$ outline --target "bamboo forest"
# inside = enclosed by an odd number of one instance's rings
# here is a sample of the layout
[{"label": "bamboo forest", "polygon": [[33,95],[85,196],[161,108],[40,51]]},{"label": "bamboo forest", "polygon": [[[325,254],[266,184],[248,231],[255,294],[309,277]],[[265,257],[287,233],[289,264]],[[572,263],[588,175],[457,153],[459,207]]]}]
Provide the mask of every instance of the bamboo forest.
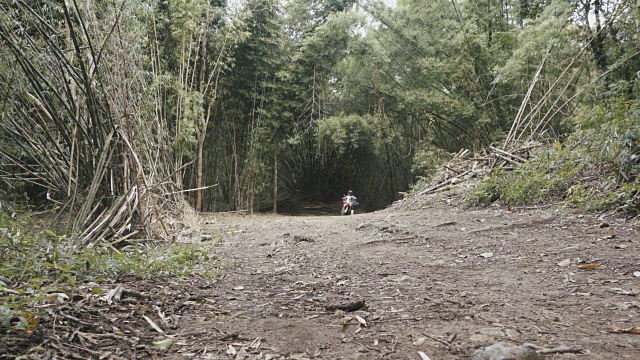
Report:
[{"label": "bamboo forest", "polygon": [[[492,313],[494,297],[484,300],[477,283],[450,270],[474,259],[509,275],[546,258],[572,248],[579,239],[553,245],[552,239],[573,239],[593,229],[594,247],[550,261],[549,268],[525,273],[524,278],[577,268],[551,287],[568,285],[588,269],[625,282],[640,275],[637,261],[624,270],[606,259],[636,254],[640,190],[640,9],[636,0],[6,0],[0,1],[0,298],[0,359],[180,358],[249,359],[407,359],[467,359],[477,348],[494,343],[482,329],[502,322],[508,303],[523,304],[525,298],[505,300],[505,308]],[[408,320],[428,316],[413,314],[388,324],[395,310],[413,308],[417,300],[382,311],[385,299],[401,299],[408,286],[435,274],[430,270],[414,270],[441,260],[442,276],[421,288],[429,306],[458,306],[458,320],[479,321],[478,315],[459,315],[484,302],[495,320],[486,320],[474,339],[472,327],[455,328],[443,319],[440,333],[409,335]],[[578,325],[578,312],[561,330],[538,323],[539,337],[526,338],[522,322],[491,333],[540,345],[529,358],[568,359],[589,349],[604,358],[640,357],[636,339],[627,353],[591,343],[569,344],[571,338],[548,338]],[[267,332],[242,332],[256,319],[286,319],[289,311],[333,327],[327,314],[344,313],[343,330],[362,346],[326,333],[310,335],[296,327],[269,345]],[[616,315],[632,322],[613,326],[590,323],[591,339],[602,333],[620,337],[640,332],[627,313]],[[185,334],[183,329],[209,316],[220,323],[205,326],[211,345]],[[627,297],[600,308],[630,311],[635,290],[611,283],[615,297],[628,290]],[[253,317],[224,306],[252,297],[266,305]],[[310,279],[355,287],[346,292],[308,288]],[[514,265],[499,256],[501,249],[517,245],[509,255],[531,250]],[[500,223],[501,216],[516,216],[521,211],[534,211],[527,222]],[[538,250],[527,248],[530,227],[542,231]],[[396,337],[370,333],[383,322],[399,332]],[[595,289],[569,293],[580,303],[598,295]],[[259,262],[267,258],[274,274],[262,283]],[[459,284],[466,297],[452,299],[446,284]],[[473,359],[513,359],[476,352]],[[296,301],[316,291],[306,306]],[[398,278],[396,291],[382,284]],[[502,237],[514,236],[513,242],[495,244]],[[293,334],[298,333],[304,346],[296,347]],[[249,296],[250,283],[262,289]],[[597,280],[577,279],[576,287]],[[278,304],[278,293],[291,301]],[[204,316],[204,305],[217,309]],[[597,251],[605,241],[618,242]],[[316,301],[321,310],[306,308]],[[356,203],[344,203],[353,193]],[[393,251],[405,251],[391,261]]]}]

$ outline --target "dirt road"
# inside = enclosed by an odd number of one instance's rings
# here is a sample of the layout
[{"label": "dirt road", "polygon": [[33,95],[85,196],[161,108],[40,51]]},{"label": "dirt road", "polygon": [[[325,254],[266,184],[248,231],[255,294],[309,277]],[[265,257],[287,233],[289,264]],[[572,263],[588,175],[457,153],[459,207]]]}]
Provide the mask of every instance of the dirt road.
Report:
[{"label": "dirt road", "polygon": [[[475,349],[501,341],[514,344],[531,343],[548,348],[564,345],[566,353],[550,353],[545,359],[640,359],[640,335],[612,332],[612,322],[621,328],[640,326],[640,279],[639,240],[637,222],[587,216],[565,215],[551,208],[508,211],[496,208],[464,212],[448,207],[406,202],[387,210],[354,216],[294,217],[267,215],[248,216],[209,214],[202,219],[203,231],[224,237],[219,251],[224,267],[224,277],[211,288],[202,291],[206,299],[183,314],[183,348],[173,346],[173,354],[199,359],[419,359],[418,350],[435,359],[468,359]],[[353,312],[328,311],[327,306],[354,303],[363,299],[366,306]]]}]

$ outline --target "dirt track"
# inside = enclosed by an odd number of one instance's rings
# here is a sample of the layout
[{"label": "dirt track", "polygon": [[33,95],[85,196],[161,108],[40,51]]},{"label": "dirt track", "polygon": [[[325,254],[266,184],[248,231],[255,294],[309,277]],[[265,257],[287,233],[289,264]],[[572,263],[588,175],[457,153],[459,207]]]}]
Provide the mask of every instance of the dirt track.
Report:
[{"label": "dirt track", "polygon": [[[545,355],[549,359],[640,359],[640,335],[612,332],[611,322],[626,328],[640,325],[640,280],[633,271],[640,271],[638,222],[561,214],[553,209],[509,211],[496,208],[464,212],[444,205],[433,206],[408,201],[388,210],[355,216],[291,217],[268,215],[249,216],[209,214],[202,218],[203,232],[223,235],[220,253],[226,274],[214,287],[203,291],[206,300],[183,314],[180,337],[185,345],[181,348],[174,346],[171,352],[197,359],[417,359],[420,350],[433,359],[468,359],[475,349],[501,341],[515,344],[532,343],[549,348],[565,345],[574,350],[569,353]],[[364,299],[366,307],[353,312],[327,311],[325,306],[353,302]],[[588,264],[600,265],[595,269],[579,269]],[[366,321],[366,328],[355,316]]]}]

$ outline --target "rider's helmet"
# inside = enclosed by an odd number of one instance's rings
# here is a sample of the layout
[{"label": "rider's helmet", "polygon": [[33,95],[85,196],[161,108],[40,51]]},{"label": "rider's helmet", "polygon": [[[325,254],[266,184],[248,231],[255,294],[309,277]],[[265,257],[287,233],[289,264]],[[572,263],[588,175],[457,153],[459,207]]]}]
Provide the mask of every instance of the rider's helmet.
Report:
[{"label": "rider's helmet", "polygon": [[348,190],[348,194],[351,195],[353,195],[353,191],[352,190]]}]

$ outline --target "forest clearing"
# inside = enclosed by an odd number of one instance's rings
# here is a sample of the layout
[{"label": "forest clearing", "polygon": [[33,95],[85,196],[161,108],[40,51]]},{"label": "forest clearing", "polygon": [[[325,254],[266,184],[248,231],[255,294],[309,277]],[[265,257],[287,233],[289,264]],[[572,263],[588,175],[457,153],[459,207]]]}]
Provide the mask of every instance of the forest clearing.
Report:
[{"label": "forest clearing", "polygon": [[640,210],[640,8],[634,0],[9,0],[0,3],[0,359],[131,359],[135,358],[252,359],[444,359],[504,360],[640,358],[640,275],[638,221]]}]

